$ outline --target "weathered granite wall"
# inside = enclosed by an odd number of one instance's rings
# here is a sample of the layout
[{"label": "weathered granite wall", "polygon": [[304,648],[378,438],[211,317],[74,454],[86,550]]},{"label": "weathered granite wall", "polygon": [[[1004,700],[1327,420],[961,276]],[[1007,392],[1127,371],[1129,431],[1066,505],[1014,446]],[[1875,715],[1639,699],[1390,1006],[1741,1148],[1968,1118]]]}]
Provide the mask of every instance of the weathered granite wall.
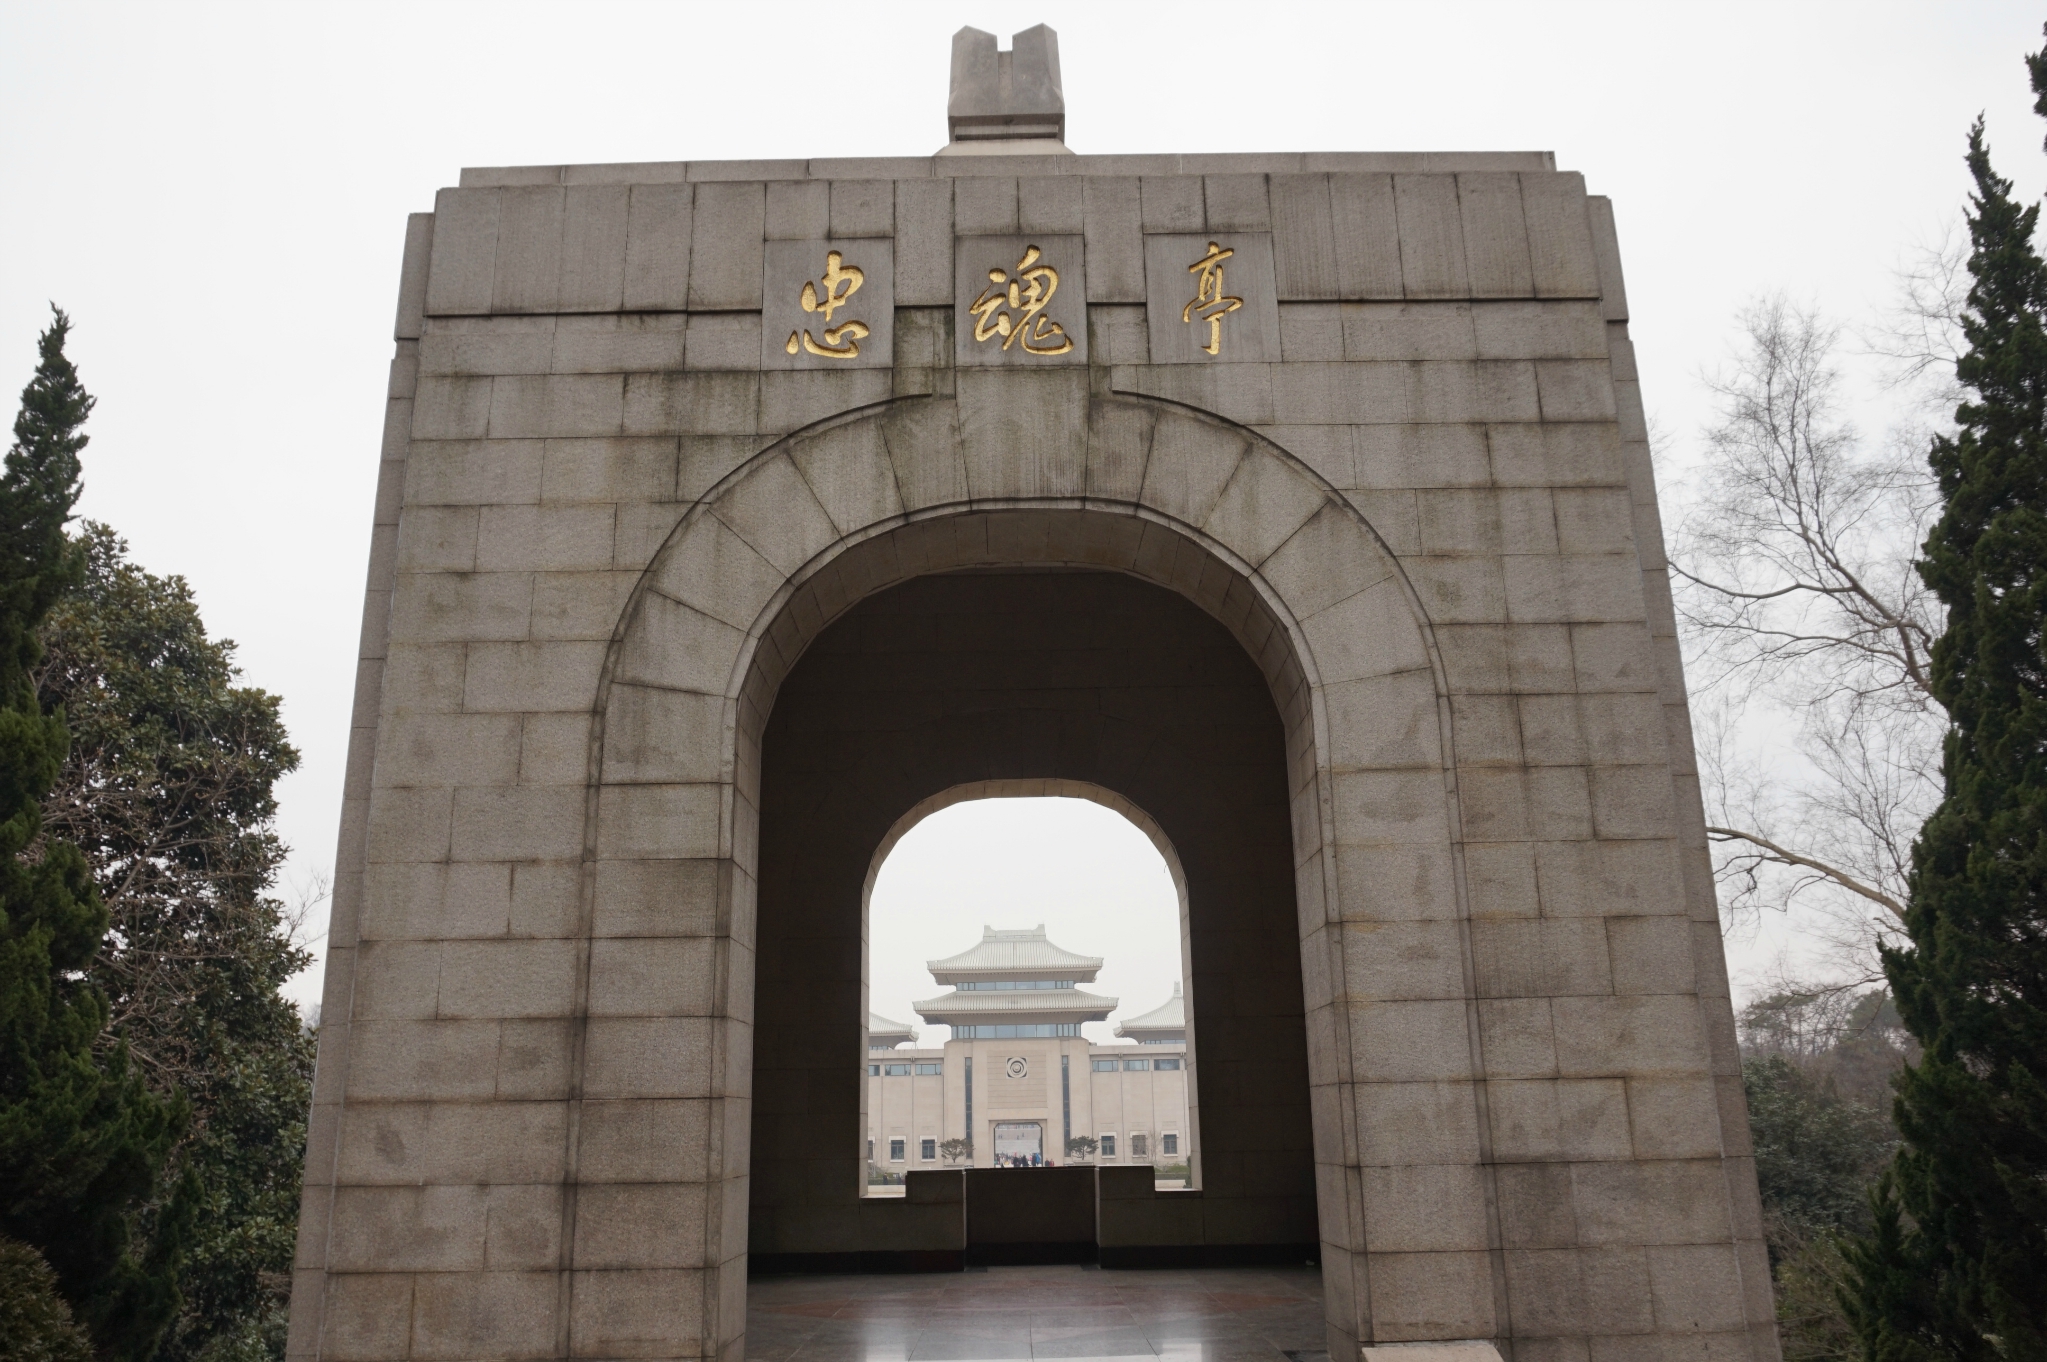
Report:
[{"label": "weathered granite wall", "polygon": [[954,569],[1082,566],[1174,591],[1226,628],[1265,680],[1283,742],[1317,1204],[1332,1345],[1491,1338],[1520,1362],[1646,1362],[1686,1351],[1774,1362],[1770,1294],[1684,695],[1610,209],[1543,154],[1410,156],[1024,157],[566,167],[473,171],[409,224],[335,898],[290,1353],[330,1359],[741,1356],[753,1087],[763,737],[782,681],[831,622],[886,587]]}]

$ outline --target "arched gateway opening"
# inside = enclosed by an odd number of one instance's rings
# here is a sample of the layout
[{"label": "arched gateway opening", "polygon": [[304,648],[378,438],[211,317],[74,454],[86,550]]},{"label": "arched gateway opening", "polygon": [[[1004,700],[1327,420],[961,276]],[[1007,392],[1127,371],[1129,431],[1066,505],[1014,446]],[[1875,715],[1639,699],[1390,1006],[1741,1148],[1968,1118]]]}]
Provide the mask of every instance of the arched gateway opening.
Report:
[{"label": "arched gateway opening", "polygon": [[[1181,595],[1123,573],[1021,565],[922,576],[867,597],[821,631],[783,683],[763,739],[758,953],[757,1003],[749,1240],[755,1268],[883,1263],[907,1238],[885,1222],[915,1214],[909,1205],[860,1205],[862,1169],[851,1134],[862,1128],[866,1013],[864,892],[876,850],[907,811],[952,788],[984,781],[1069,781],[1115,792],[1146,813],[1178,851],[1186,882],[1191,995],[1200,1001],[1198,1212],[1175,1242],[1146,1246],[1180,1261],[1303,1261],[1318,1256],[1308,1073],[1284,728],[1263,676],[1228,630]],[[1009,1042],[1032,1090],[1059,1077],[1057,1039]],[[987,1151],[990,1102],[1007,1100],[985,1065],[974,1084],[982,1109],[972,1128]]]},{"label": "arched gateway opening", "polygon": [[[720,1337],[742,1332],[745,1273],[752,1267],[904,1266],[960,1214],[957,1204],[861,1199],[856,1151],[865,1018],[861,898],[876,850],[902,815],[953,786],[991,780],[1074,780],[1112,791],[1159,822],[1179,851],[1187,877],[1191,981],[1210,1037],[1200,1058],[1200,1190],[1189,1200],[1102,1214],[1099,1236],[1140,1261],[1321,1260],[1332,1322],[1352,1330],[1356,1195],[1343,1175],[1343,1111],[1374,1043],[1348,1044],[1341,977],[1390,944],[1409,965],[1393,993],[1459,999],[1465,984],[1454,921],[1347,946],[1333,904],[1343,878],[1393,920],[1457,914],[1436,674],[1419,609],[1390,556],[1354,509],[1289,455],[1245,429],[1154,400],[1063,395],[1087,414],[1080,428],[980,428],[970,409],[1009,390],[1043,400],[1041,385],[998,376],[968,400],[902,399],[785,440],[734,472],[685,517],[644,574],[610,649],[593,746],[595,911],[621,900],[698,912],[718,940],[702,1020],[590,1019],[581,1104],[622,1120],[636,1069],[696,1049],[709,1069],[660,1079],[708,1098],[702,1257],[716,1275]],[[1381,1039],[1401,1077],[1468,1072],[1468,1023],[1461,1003]],[[647,1234],[656,1198],[624,1185],[580,1192],[574,1234],[593,1243]],[[1429,1174],[1422,1179],[1475,1238],[1464,1258],[1431,1252],[1414,1265],[1490,1276],[1481,1186]],[[1460,1087],[1442,1116],[1478,1136],[1473,1092]],[[573,1289],[601,1293],[629,1282],[593,1272]]]}]

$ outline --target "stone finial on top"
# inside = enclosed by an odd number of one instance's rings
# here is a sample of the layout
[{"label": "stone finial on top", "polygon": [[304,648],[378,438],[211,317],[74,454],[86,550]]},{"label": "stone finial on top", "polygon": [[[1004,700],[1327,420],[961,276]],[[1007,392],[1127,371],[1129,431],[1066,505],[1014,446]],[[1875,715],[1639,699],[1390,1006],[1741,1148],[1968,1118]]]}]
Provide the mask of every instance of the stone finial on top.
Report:
[{"label": "stone finial on top", "polygon": [[965,26],[954,35],[948,113],[950,143],[940,154],[1060,153],[1067,150],[1063,144],[1065,117],[1056,32],[1042,24],[1013,35],[1011,52],[999,52],[995,35]]}]

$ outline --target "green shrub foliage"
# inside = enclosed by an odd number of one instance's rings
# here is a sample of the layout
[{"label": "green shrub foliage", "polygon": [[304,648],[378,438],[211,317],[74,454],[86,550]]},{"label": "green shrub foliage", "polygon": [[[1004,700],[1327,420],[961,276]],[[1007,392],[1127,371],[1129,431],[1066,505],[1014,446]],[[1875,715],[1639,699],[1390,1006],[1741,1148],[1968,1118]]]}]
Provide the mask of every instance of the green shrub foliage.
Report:
[{"label": "green shrub foliage", "polygon": [[1744,1059],[1743,1070],[1759,1184],[1773,1260],[1780,1261],[1815,1235],[1865,1229],[1868,1223],[1868,1195],[1895,1143],[1884,1113],[1842,1096],[1833,1083],[1814,1075],[1781,1054]]},{"label": "green shrub foliage", "polygon": [[1779,1334],[1786,1362],[1849,1362],[1863,1351],[1839,1296],[1849,1274],[1843,1246],[1870,1223],[1869,1193],[1895,1149],[1896,1137],[1887,1115],[1891,1079],[1913,1052],[1885,990],[1812,989],[1782,992],[1751,1003],[1742,1013],[1743,1074],[1771,1271],[1776,1290]]},{"label": "green shrub foliage", "polygon": [[93,1362],[90,1342],[58,1290],[53,1272],[37,1251],[17,1241],[0,1239],[0,1362]]}]

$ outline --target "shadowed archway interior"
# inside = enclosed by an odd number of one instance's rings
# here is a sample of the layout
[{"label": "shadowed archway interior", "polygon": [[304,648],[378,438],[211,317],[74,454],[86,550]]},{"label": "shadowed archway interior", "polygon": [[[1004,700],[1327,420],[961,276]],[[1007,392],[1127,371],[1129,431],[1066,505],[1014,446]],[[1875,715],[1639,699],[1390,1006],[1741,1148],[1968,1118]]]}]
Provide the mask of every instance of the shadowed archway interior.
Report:
[{"label": "shadowed archway interior", "polygon": [[762,742],[759,902],[749,1244],[753,1256],[839,1254],[862,1249],[857,1145],[866,1008],[864,890],[876,849],[906,811],[946,789],[975,782],[1046,779],[1085,782],[1117,792],[1150,815],[1180,853],[1186,877],[1191,996],[1200,999],[1200,1171],[1206,1243],[1313,1255],[1318,1238],[1303,1003],[1284,728],[1262,672],[1224,626],[1179,594],[1119,573],[1063,569],[1000,569],[921,576],[865,599],[821,632],[781,685]]}]

